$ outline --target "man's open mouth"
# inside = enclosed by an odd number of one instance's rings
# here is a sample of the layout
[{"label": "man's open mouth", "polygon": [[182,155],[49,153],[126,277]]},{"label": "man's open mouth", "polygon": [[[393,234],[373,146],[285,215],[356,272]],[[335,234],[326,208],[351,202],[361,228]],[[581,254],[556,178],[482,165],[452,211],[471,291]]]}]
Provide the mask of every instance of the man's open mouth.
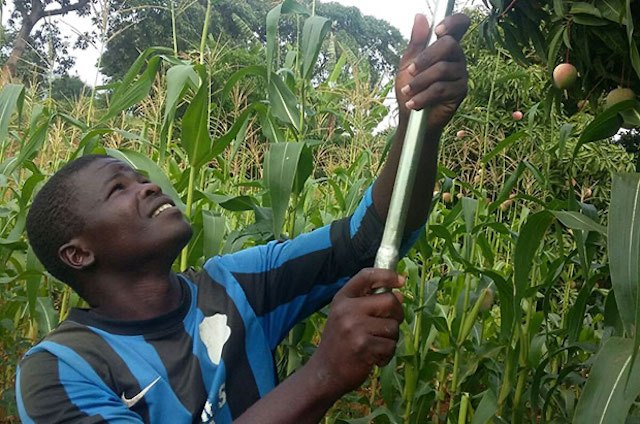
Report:
[{"label": "man's open mouth", "polygon": [[169,203],[162,203],[152,214],[152,218],[154,218],[158,216],[160,214],[168,209],[169,209],[174,206],[173,205]]}]

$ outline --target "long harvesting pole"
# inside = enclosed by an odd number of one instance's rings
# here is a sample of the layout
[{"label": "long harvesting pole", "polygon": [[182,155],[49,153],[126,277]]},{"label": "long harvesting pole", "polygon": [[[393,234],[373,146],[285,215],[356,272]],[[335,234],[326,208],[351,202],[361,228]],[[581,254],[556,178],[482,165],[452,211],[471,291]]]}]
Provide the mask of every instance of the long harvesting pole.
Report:
[{"label": "long harvesting pole", "polygon": [[[429,110],[426,108],[420,111],[412,110],[410,116],[399,163],[381,244],[377,252],[374,267],[395,270],[399,259],[399,249],[404,231],[408,208],[423,145],[428,122]],[[427,47],[436,42],[434,34],[435,27],[447,16],[452,15],[455,0],[437,0],[427,40]]]}]

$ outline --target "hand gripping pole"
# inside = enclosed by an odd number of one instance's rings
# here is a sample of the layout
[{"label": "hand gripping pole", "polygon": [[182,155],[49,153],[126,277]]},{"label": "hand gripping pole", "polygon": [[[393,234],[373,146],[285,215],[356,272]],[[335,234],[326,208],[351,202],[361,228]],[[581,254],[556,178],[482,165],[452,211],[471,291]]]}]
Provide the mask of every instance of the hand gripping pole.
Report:
[{"label": "hand gripping pole", "polygon": [[[399,259],[399,250],[402,238],[405,231],[405,225],[408,209],[427,128],[429,109],[424,109],[419,111],[413,110],[411,111],[394,185],[381,244],[377,252],[374,267],[386,269],[395,270]],[[436,42],[435,27],[447,17],[452,14],[455,0],[437,0],[427,40],[427,47]],[[380,289],[376,292],[388,291],[388,289]]]}]

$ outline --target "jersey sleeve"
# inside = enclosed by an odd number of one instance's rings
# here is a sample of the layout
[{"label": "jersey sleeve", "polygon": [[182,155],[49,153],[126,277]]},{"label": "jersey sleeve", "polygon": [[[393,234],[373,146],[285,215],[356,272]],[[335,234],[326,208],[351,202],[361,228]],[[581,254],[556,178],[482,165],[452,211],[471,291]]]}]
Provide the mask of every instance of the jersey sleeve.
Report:
[{"label": "jersey sleeve", "polygon": [[[242,287],[249,303],[264,329],[269,345],[273,349],[296,323],[328,304],[335,294],[350,278],[363,268],[372,266],[382,237],[384,226],[373,205],[371,185],[352,216],[333,222],[329,225],[284,242],[274,242],[212,259],[207,266],[213,266],[212,261],[225,268]],[[400,254],[405,255],[420,235],[420,229],[404,236]]]},{"label": "jersey sleeve", "polygon": [[103,384],[97,383],[54,355],[44,350],[25,357],[19,365],[16,377],[16,398],[20,417],[23,423],[65,423],[69,422],[86,424],[93,423],[143,423],[141,417],[128,409],[120,398]]}]

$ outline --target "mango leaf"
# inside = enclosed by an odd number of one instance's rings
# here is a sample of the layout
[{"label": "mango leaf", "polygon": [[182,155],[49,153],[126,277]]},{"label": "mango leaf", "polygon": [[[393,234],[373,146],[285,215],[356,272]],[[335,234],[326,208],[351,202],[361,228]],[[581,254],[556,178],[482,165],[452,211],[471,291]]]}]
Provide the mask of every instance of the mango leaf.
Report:
[{"label": "mango leaf", "polygon": [[634,39],[634,18],[631,9],[631,0],[626,0],[626,12],[625,21],[627,32],[627,37],[629,41],[629,46],[630,54],[632,65],[638,76],[640,77],[640,56],[637,45]]},{"label": "mango leaf", "polygon": [[562,18],[564,18],[565,13],[563,5],[563,0],[553,0],[553,9],[557,17]]},{"label": "mango leaf", "polygon": [[556,59],[560,50],[563,34],[566,30],[566,27],[563,25],[559,25],[554,31],[553,35],[549,43],[549,47],[547,61],[549,69],[553,69],[556,65]]},{"label": "mango leaf", "polygon": [[558,145],[560,156],[561,158],[563,155],[564,149],[567,141],[573,132],[574,126],[570,124],[563,124],[560,130],[559,137],[559,141]]},{"label": "mango leaf", "polygon": [[285,123],[291,124],[296,130],[300,131],[300,111],[299,111],[296,97],[277,74],[273,73],[268,84],[268,92],[271,108],[273,115]]},{"label": "mango leaf", "polygon": [[290,197],[297,172],[299,159],[304,145],[303,143],[271,143],[265,157],[264,166],[264,181],[266,187],[270,192],[273,221],[272,226],[273,233],[276,238],[280,237],[284,223]]},{"label": "mango leaf", "polygon": [[209,77],[203,65],[196,65],[194,66],[200,77],[200,86],[196,94],[192,100],[186,111],[182,121],[182,132],[181,143],[188,156],[189,165],[198,168],[206,162],[211,148],[211,140],[209,132]]},{"label": "mango leaf", "polygon": [[[578,401],[573,420],[574,424],[590,423],[599,424],[624,424],[631,406],[636,398],[640,393],[640,367],[637,363],[634,367],[632,360],[634,348],[633,340],[616,337],[610,337],[596,356],[587,381]],[[627,379],[627,375],[633,367],[631,378]]]},{"label": "mango leaf", "polygon": [[221,249],[222,241],[226,231],[226,224],[224,216],[217,216],[208,210],[202,210],[203,230],[203,253],[206,258],[210,258],[219,254]]},{"label": "mango leaf", "polygon": [[497,144],[495,148],[490,152],[482,158],[482,162],[486,163],[494,157],[500,152],[526,135],[526,130],[520,130],[506,138]]},{"label": "mango leaf", "polygon": [[561,223],[567,227],[575,230],[590,231],[594,231],[606,236],[607,234],[607,229],[602,225],[594,221],[582,213],[571,211],[550,211]]},{"label": "mango leaf", "polygon": [[601,18],[602,14],[599,9],[591,4],[584,2],[574,2],[570,10],[570,14],[586,14],[591,15],[595,17]]},{"label": "mango leaf", "polygon": [[3,143],[8,134],[8,126],[14,111],[17,108],[19,116],[21,115],[25,92],[24,90],[24,86],[20,84],[7,84],[0,92],[0,144]]},{"label": "mango leaf", "polygon": [[308,80],[311,78],[323,41],[331,27],[331,22],[329,19],[315,15],[306,19],[304,24],[302,36],[302,74],[303,78]]},{"label": "mango leaf", "polygon": [[611,137],[617,133],[623,123],[623,119],[620,113],[633,109],[640,112],[640,102],[633,100],[629,100],[618,103],[609,108],[599,115],[585,128],[576,145],[573,154],[574,158],[579,149],[583,144]]},{"label": "mango leaf", "polygon": [[158,167],[156,163],[140,152],[128,150],[120,150],[105,148],[107,154],[126,163],[134,169],[141,171],[154,183],[158,185],[162,189],[163,193],[170,197],[179,209],[184,213],[186,208],[179,195],[169,179],[163,171]]}]

